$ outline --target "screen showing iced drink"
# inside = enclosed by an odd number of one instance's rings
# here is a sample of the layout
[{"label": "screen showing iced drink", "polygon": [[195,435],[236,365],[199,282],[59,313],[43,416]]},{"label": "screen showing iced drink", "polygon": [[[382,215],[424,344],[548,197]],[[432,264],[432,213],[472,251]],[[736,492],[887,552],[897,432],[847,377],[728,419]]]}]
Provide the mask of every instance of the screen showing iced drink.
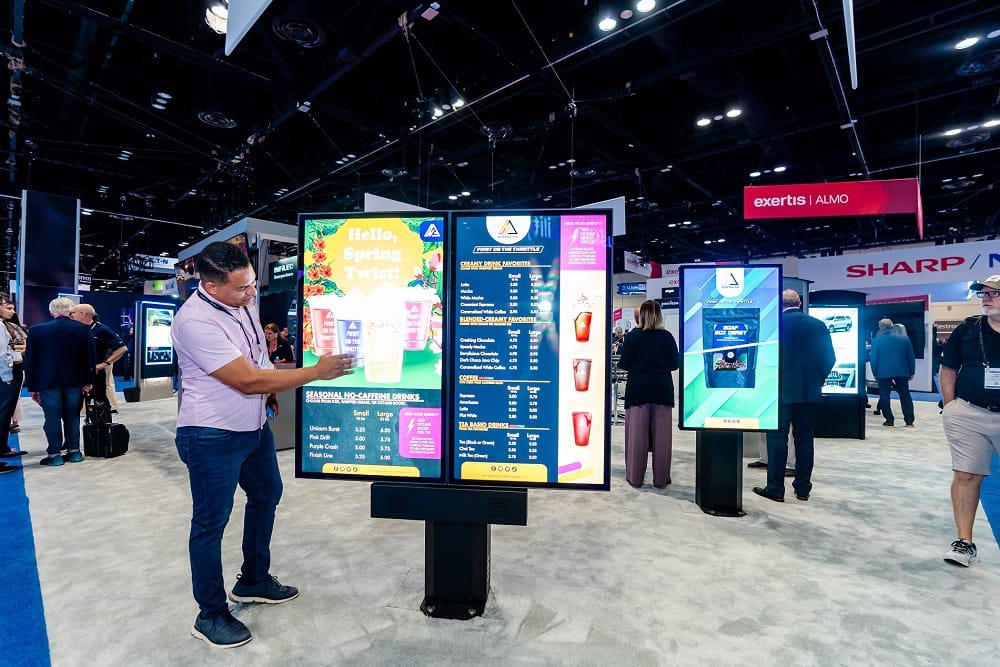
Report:
[{"label": "screen showing iced drink", "polygon": [[298,356],[303,366],[313,365],[321,355],[347,353],[354,357],[354,373],[334,380],[314,382],[303,387],[299,407],[299,445],[297,449],[297,475],[374,479],[399,477],[438,480],[442,479],[442,370],[445,225],[442,215],[406,217],[388,214],[300,215],[300,265],[303,269],[299,298]]},{"label": "screen showing iced drink", "polygon": [[465,484],[536,486],[607,489],[609,484],[609,411],[608,358],[610,326],[610,298],[609,211],[580,211],[455,213],[455,301],[452,311],[454,385],[451,392],[454,429],[450,481]]},{"label": "screen showing iced drink", "polygon": [[779,336],[781,305],[781,267],[777,265],[695,265],[680,267],[680,347],[681,353],[679,428],[691,429],[776,430],[778,426],[779,386]]}]

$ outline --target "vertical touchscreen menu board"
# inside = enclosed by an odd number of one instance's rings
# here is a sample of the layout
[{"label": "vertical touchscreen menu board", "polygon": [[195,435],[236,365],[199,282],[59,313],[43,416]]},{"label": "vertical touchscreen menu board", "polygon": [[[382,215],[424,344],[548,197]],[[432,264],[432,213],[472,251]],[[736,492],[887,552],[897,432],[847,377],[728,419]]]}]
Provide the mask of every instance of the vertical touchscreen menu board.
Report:
[{"label": "vertical touchscreen menu board", "polygon": [[453,220],[455,231],[455,260],[452,351],[455,378],[452,399],[452,412],[455,422],[450,475],[452,482],[609,488],[608,408],[609,260],[608,233],[610,211],[562,212],[456,214]]},{"label": "vertical touchscreen menu board", "polygon": [[681,388],[679,428],[695,429],[776,430],[779,424],[779,333],[781,309],[781,267],[776,265],[729,266],[725,265],[680,266],[681,312]]},{"label": "vertical touchscreen menu board", "polygon": [[333,353],[354,354],[354,373],[334,380],[313,382],[303,387],[299,403],[297,475],[363,478],[413,478],[439,481],[442,477],[442,367],[444,220],[440,215],[421,217],[358,215],[346,216],[300,216],[300,258],[303,271],[300,298],[302,305],[298,357],[304,367],[315,364],[318,356]]}]

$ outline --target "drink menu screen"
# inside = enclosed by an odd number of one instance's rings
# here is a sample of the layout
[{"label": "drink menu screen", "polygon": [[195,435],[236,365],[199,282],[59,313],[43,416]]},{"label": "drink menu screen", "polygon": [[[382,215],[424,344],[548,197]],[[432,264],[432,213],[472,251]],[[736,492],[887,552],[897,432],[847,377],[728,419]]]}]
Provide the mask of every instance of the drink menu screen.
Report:
[{"label": "drink menu screen", "polygon": [[454,372],[451,400],[454,429],[451,457],[451,482],[609,488],[608,359],[609,311],[609,211],[557,212],[456,214],[453,220],[455,234],[451,350]]},{"label": "drink menu screen", "polygon": [[334,380],[313,382],[303,387],[298,406],[297,476],[442,480],[442,370],[445,227],[443,216],[410,217],[360,214],[351,216],[300,215],[301,314],[298,357],[303,367],[315,364],[320,355],[343,353],[354,354],[354,373]]}]

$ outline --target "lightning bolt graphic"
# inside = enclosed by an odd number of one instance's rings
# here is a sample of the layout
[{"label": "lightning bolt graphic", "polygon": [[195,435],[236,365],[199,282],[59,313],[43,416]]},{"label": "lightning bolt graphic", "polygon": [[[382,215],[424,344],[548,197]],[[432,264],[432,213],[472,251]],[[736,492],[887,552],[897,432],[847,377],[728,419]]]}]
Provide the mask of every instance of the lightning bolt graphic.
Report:
[{"label": "lightning bolt graphic", "polygon": [[413,429],[415,424],[415,420],[414,419],[410,419],[408,424],[406,433],[409,435]]}]

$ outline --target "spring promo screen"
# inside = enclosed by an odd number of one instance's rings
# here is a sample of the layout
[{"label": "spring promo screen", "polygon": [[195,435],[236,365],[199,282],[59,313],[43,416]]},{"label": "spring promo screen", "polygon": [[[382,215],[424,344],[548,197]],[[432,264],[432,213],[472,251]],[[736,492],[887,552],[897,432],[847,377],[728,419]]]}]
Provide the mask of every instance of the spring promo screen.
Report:
[{"label": "spring promo screen", "polygon": [[453,482],[609,488],[608,412],[609,258],[608,232],[610,211],[557,212],[454,214],[455,267],[451,337],[454,380],[451,396],[454,427],[450,475]]},{"label": "spring promo screen", "polygon": [[303,387],[299,403],[297,472],[305,476],[442,479],[442,374],[445,256],[445,222],[443,216],[358,215],[350,216],[300,216],[301,316],[298,357],[303,367],[314,365],[321,354],[353,353],[355,373],[332,380],[313,382]]},{"label": "spring promo screen", "polygon": [[779,334],[781,307],[781,267],[776,265],[729,266],[723,265],[688,265],[680,267],[681,302],[681,387],[679,428],[695,429],[776,430],[779,424]]}]

